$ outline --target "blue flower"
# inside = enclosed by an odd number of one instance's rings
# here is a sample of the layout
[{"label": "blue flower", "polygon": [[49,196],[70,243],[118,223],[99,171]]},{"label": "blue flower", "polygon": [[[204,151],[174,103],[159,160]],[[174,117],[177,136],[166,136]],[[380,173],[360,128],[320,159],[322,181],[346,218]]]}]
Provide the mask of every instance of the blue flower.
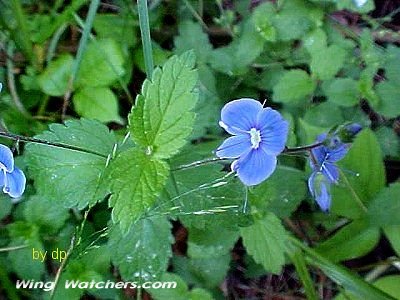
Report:
[{"label": "blue flower", "polygon": [[[330,188],[332,184],[337,184],[339,179],[339,168],[334,164],[343,158],[346,154],[349,148],[348,144],[338,143],[331,147],[323,145],[311,149],[310,154],[310,165],[313,171],[308,181],[308,185],[310,192],[317,202],[322,211],[328,211],[331,205],[331,199]],[[327,136],[325,133],[317,137],[317,142],[323,142]]]},{"label": "blue flower", "polygon": [[284,150],[287,138],[288,130],[288,122],[282,118],[279,112],[270,108],[263,108],[259,102],[253,99],[243,98],[226,103],[221,112],[221,117],[220,126],[233,136],[225,140],[217,149],[216,155],[221,158],[233,158],[235,159],[231,166],[232,170],[236,172],[243,183],[248,186],[257,185],[269,177],[274,172],[277,162],[277,156]]},{"label": "blue flower", "polygon": [[14,161],[13,156],[11,150],[7,147],[0,144],[0,188],[3,188],[3,192],[9,194],[11,197],[16,198],[20,197],[23,193],[25,189],[26,179],[24,173],[18,168],[14,166]]}]

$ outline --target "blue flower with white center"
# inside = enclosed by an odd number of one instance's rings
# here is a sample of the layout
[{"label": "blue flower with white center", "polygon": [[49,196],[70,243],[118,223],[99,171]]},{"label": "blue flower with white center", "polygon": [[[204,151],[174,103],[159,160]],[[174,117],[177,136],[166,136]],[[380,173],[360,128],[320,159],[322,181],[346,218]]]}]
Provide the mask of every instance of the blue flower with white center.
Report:
[{"label": "blue flower with white center", "polygon": [[[313,171],[308,181],[308,186],[311,194],[315,199],[322,211],[329,211],[331,204],[330,188],[332,184],[337,184],[339,179],[339,170],[335,163],[343,158],[346,154],[348,150],[348,144],[339,143],[334,147],[330,147],[323,145],[311,149],[310,154],[310,165]],[[317,137],[317,142],[323,142],[327,136],[325,133]]]},{"label": "blue flower with white center", "polygon": [[14,166],[14,159],[11,150],[7,147],[0,144],[0,188],[2,188],[4,193],[8,194],[13,198],[17,198],[21,196],[25,190],[26,180],[24,173],[18,168]]},{"label": "blue flower with white center", "polygon": [[270,108],[264,108],[259,101],[247,98],[237,99],[226,104],[221,111],[221,117],[220,126],[233,136],[225,140],[217,149],[216,154],[219,158],[230,158],[235,159],[231,166],[232,170],[236,172],[242,182],[248,186],[257,185],[269,177],[274,172],[277,162],[277,156],[284,150],[287,139],[288,131],[288,122],[284,120],[280,113]]}]

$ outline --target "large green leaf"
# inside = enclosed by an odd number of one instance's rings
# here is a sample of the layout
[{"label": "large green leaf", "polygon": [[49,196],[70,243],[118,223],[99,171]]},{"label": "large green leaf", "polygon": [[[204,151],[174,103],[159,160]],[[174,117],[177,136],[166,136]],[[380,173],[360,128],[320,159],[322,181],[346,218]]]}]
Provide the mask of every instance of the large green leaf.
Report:
[{"label": "large green leaf", "polygon": [[69,79],[72,73],[73,58],[70,54],[65,54],[50,62],[50,63],[47,67],[38,77],[38,83],[42,91],[47,94],[53,96],[62,96],[67,91],[68,87]]},{"label": "large green leaf", "polygon": [[120,223],[122,231],[126,232],[131,226],[136,221],[153,205],[166,182],[169,170],[168,165],[163,161],[152,158],[136,148],[132,148],[122,153],[110,162],[107,172],[107,179],[110,183],[111,197],[108,204],[113,207],[112,216],[115,223]]},{"label": "large green leaf", "polygon": [[81,151],[41,144],[33,143],[26,144],[25,158],[29,167],[29,172],[30,176],[33,180],[38,193],[50,199],[57,201],[67,207],[72,207],[77,205],[80,210],[89,204],[92,205],[106,196],[107,192],[102,177],[106,164],[107,158],[112,152],[116,144],[115,136],[110,132],[106,126],[96,121],[83,119],[79,121],[77,120],[66,121],[65,125],[59,124],[51,124],[48,131],[36,136],[36,138],[56,143],[60,143],[82,149]]},{"label": "large green leaf", "polygon": [[[371,130],[366,129],[361,132],[358,135],[344,159],[337,164],[344,170],[340,176],[340,184],[333,189],[333,198],[332,212],[352,218],[360,217],[364,212],[359,203],[361,201],[366,206],[385,185],[385,172],[380,147],[374,134]],[[354,173],[349,173],[349,171]]]},{"label": "large green leaf", "polygon": [[124,66],[124,56],[119,44],[112,39],[101,39],[97,40],[92,40],[88,45],[82,59],[76,82],[76,85],[80,87],[85,87],[89,86],[93,87],[98,86],[107,86],[113,83],[125,73]]},{"label": "large green leaf", "polygon": [[163,216],[141,219],[131,225],[128,233],[124,235],[119,226],[115,226],[110,233],[109,247],[112,254],[112,261],[118,268],[124,280],[132,280],[141,282],[146,281],[156,281],[166,271],[169,259],[172,255],[171,246],[173,239],[171,233],[171,225],[167,219]]},{"label": "large green leaf", "polygon": [[281,78],[276,86],[274,87],[273,92],[274,92],[273,97],[274,101],[286,103],[293,102],[300,100],[311,94],[315,88],[315,84],[308,74],[304,71],[299,69],[294,69],[285,73]]},{"label": "large green leaf", "polygon": [[375,227],[369,227],[367,223],[362,221],[356,220],[342,228],[327,240],[318,245],[316,250],[327,258],[334,262],[356,258],[364,255],[373,249],[378,242],[380,235],[379,228]]},{"label": "large green leaf", "polygon": [[152,81],[146,80],[143,85],[141,94],[136,98],[136,104],[133,108],[129,118],[132,137],[136,143],[145,148],[147,153],[152,153],[159,158],[168,158],[175,154],[185,144],[193,129],[195,115],[192,111],[196,104],[198,96],[194,89],[197,82],[197,73],[193,68],[195,62],[193,52],[188,52],[180,56],[175,56],[169,59],[165,64],[162,69],[157,68],[153,73],[152,77]]},{"label": "large green leaf", "polygon": [[279,219],[274,214],[269,213],[262,219],[256,219],[254,223],[250,226],[241,228],[240,232],[247,251],[254,259],[258,263],[262,264],[267,271],[277,274],[279,274],[285,262],[285,252],[286,232]]},{"label": "large green leaf", "polygon": [[77,113],[82,117],[96,119],[102,122],[109,122],[114,121],[118,123],[124,123],[118,112],[118,99],[109,88],[103,87],[88,87],[79,90],[78,92],[74,94],[73,101],[74,106]]},{"label": "large green leaf", "polygon": [[399,220],[400,212],[400,183],[394,183],[389,186],[381,191],[373,200],[368,207],[368,211],[367,218],[372,225],[379,226],[396,225],[400,225],[400,218]]}]

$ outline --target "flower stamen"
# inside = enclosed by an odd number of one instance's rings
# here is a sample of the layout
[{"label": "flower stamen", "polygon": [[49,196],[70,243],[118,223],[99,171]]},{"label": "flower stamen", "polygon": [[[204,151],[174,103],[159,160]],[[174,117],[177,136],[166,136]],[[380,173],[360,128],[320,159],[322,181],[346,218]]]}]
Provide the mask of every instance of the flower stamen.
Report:
[{"label": "flower stamen", "polygon": [[252,146],[253,149],[257,149],[258,148],[261,141],[261,138],[260,131],[255,128],[251,128],[249,132],[250,136],[250,139]]}]

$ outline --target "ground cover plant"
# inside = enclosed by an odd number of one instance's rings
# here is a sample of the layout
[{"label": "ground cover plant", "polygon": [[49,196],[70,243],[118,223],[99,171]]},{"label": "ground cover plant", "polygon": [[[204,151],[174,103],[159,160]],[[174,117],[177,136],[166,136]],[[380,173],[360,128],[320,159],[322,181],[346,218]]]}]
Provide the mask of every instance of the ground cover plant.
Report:
[{"label": "ground cover plant", "polygon": [[[400,95],[399,0],[344,0],[209,1],[199,0],[159,1],[95,0],[49,1],[1,0],[0,8],[0,298],[9,299],[400,299],[400,170]],[[144,285],[149,282],[177,282],[177,288],[165,289]],[[133,284],[112,288],[94,285],[106,281]],[[78,288],[65,288],[71,280],[83,282]]]}]

